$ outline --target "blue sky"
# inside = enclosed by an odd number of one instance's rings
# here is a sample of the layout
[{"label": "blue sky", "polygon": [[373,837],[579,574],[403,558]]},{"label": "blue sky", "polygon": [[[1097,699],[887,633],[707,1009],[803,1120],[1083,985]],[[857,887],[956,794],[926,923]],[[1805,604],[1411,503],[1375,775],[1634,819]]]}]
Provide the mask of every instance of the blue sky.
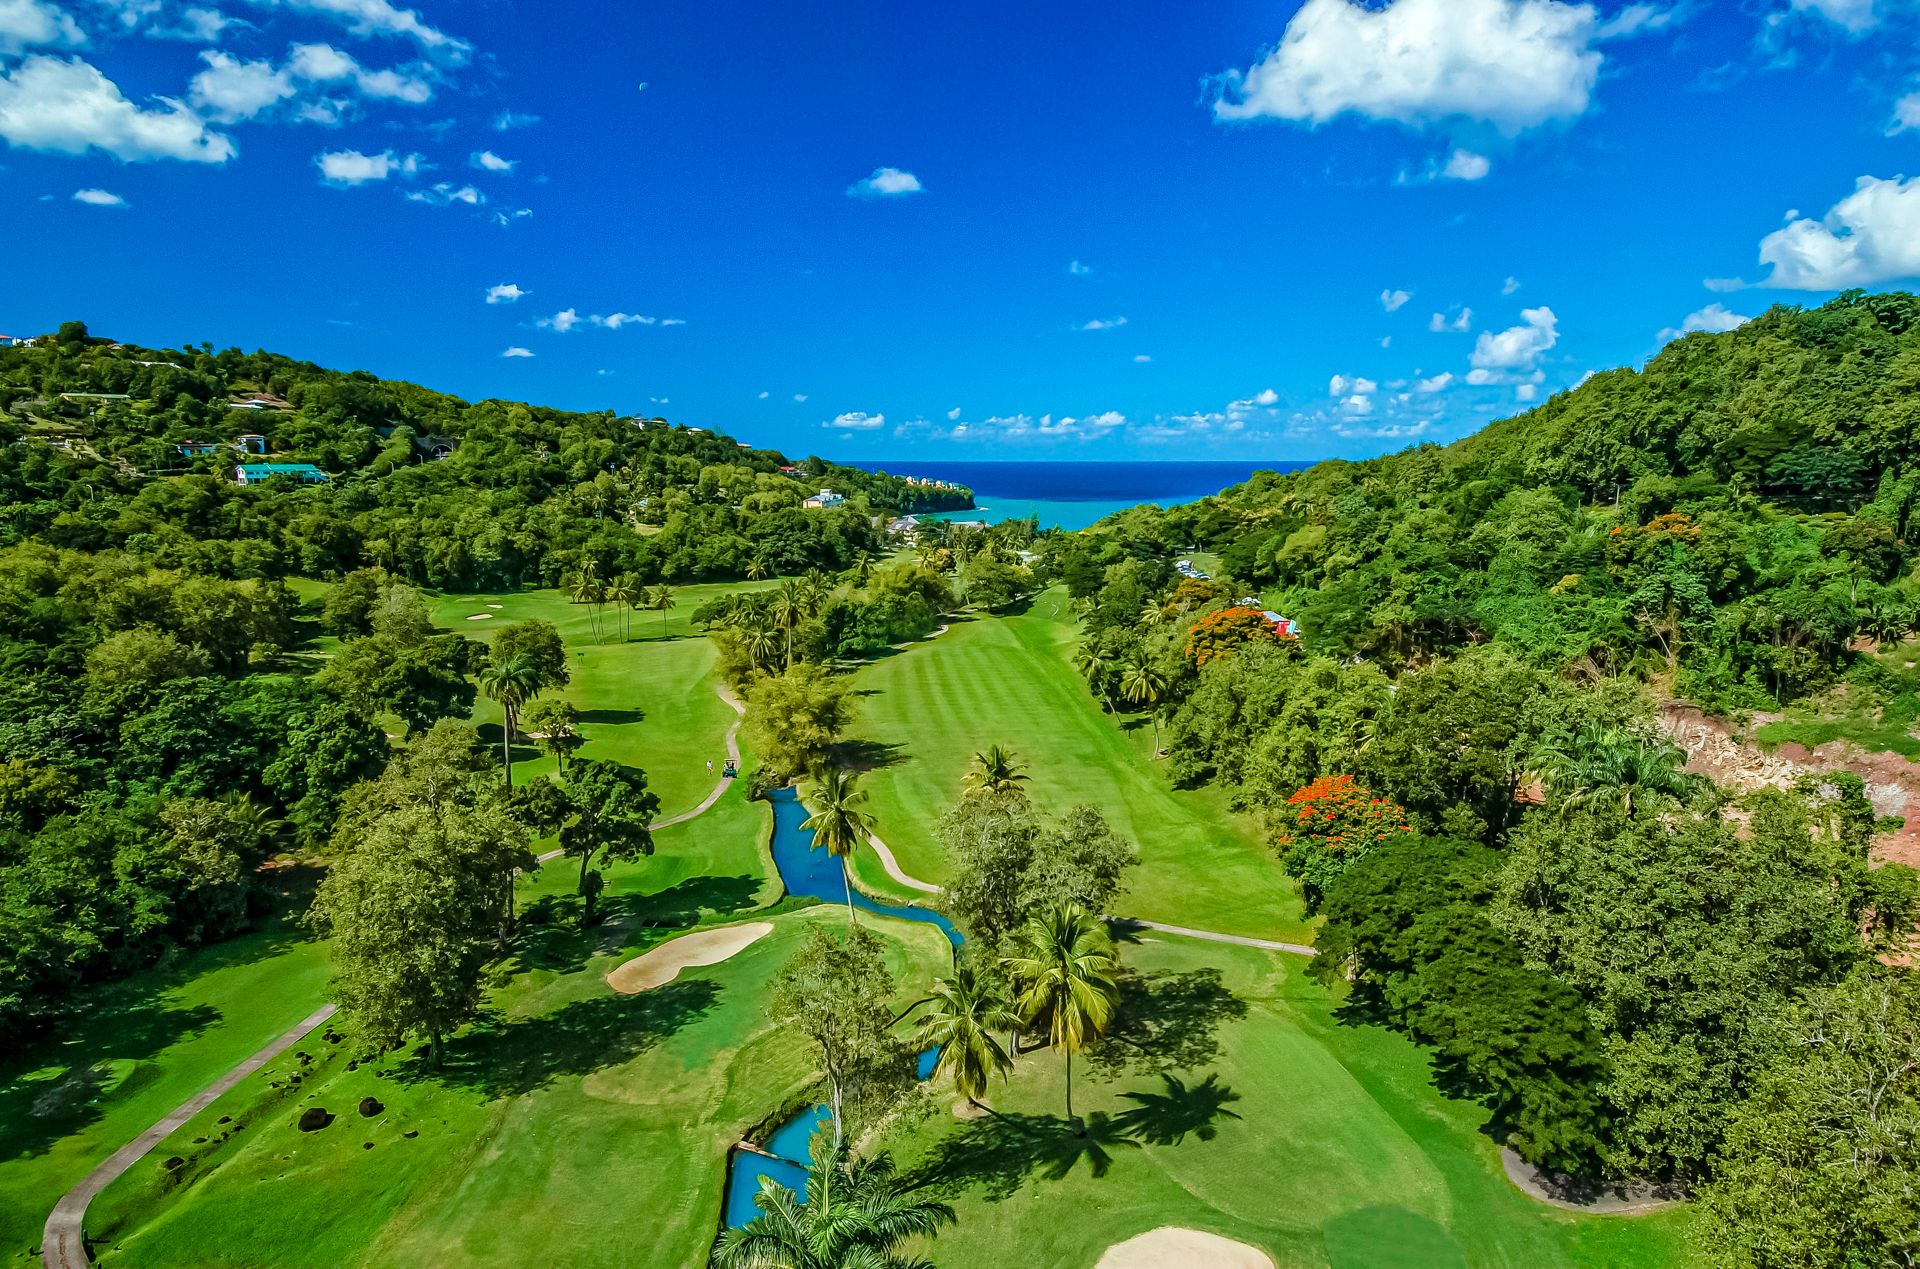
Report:
[{"label": "blue sky", "polygon": [[1366,454],[1461,435],[1610,366],[1640,363],[1678,328],[1722,329],[1777,302],[1816,303],[1843,287],[1900,285],[1920,270],[1920,1],[1781,0],[1580,5],[1554,0],[897,4],[666,0],[571,5],[377,0],[0,0],[0,331],[31,334],[75,316],[122,340],[260,347],[479,396],[664,415],[796,452],[851,457],[1287,458]]}]

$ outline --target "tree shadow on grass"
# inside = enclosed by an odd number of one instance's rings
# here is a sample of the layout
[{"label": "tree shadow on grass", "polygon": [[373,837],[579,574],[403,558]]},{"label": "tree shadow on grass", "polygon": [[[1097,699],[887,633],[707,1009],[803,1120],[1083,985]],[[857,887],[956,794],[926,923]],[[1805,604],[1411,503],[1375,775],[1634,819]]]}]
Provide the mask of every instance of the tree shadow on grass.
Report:
[{"label": "tree shadow on grass", "polygon": [[584,724],[605,724],[610,725],[641,723],[647,716],[645,710],[633,708],[595,708],[582,711],[578,714],[577,721]]},{"label": "tree shadow on grass", "polygon": [[870,739],[844,740],[834,747],[840,764],[862,773],[893,766],[903,761],[906,749],[904,745]]},{"label": "tree shadow on grass", "polygon": [[1183,972],[1162,971],[1125,977],[1120,982],[1120,997],[1108,1036],[1087,1050],[1086,1059],[1092,1070],[1110,1079],[1130,1071],[1164,1075],[1211,1064],[1219,1054],[1218,1030],[1223,1024],[1244,1018],[1248,1006],[1224,986],[1220,970],[1209,967]]},{"label": "tree shadow on grass", "polygon": [[581,968],[595,955],[604,954],[610,929],[624,934],[619,947],[632,940],[624,936],[645,929],[688,929],[706,915],[724,916],[753,907],[763,881],[750,875],[693,877],[653,894],[619,893],[604,896],[598,901],[594,923],[583,928],[580,923],[582,901],[576,894],[546,895],[528,906],[521,915],[515,937],[512,965],[514,972],[537,970],[564,971]]},{"label": "tree shadow on grass", "polygon": [[995,1114],[973,1122],[940,1142],[913,1173],[914,1186],[950,1192],[978,1189],[988,1201],[1000,1201],[1012,1196],[1035,1175],[1047,1180],[1063,1180],[1084,1160],[1093,1179],[1103,1178],[1111,1168],[1116,1150],[1137,1149],[1140,1143],[1113,1117],[1097,1112],[1084,1118],[1084,1136],[1066,1120],[1052,1115]]},{"label": "tree shadow on grass", "polygon": [[1210,1073],[1200,1082],[1189,1085],[1175,1075],[1162,1075],[1163,1092],[1130,1092],[1121,1094],[1122,1098],[1135,1102],[1135,1106],[1114,1116],[1114,1124],[1136,1140],[1155,1145],[1178,1145],[1190,1134],[1202,1141],[1212,1140],[1217,1131],[1215,1122],[1220,1118],[1240,1119],[1240,1115],[1226,1108],[1229,1103],[1239,1100],[1239,1095],[1218,1081],[1218,1073]]},{"label": "tree shadow on grass", "polygon": [[489,1099],[523,1095],[542,1089],[562,1078],[583,1076],[630,1061],[711,1010],[721,988],[710,980],[688,978],[636,995],[597,996],[575,1001],[541,1017],[510,1019],[491,1013],[445,1044],[441,1065],[433,1067],[416,1055],[395,1069],[396,1078],[409,1083],[427,1081],[477,1090]]}]

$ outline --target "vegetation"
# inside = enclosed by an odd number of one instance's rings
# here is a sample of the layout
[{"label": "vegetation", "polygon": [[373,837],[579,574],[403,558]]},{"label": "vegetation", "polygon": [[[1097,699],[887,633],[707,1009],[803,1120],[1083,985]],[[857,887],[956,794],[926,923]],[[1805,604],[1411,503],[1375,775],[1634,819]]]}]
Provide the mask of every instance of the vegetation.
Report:
[{"label": "vegetation", "polygon": [[805,1199],[766,1178],[755,1202],[762,1215],[743,1227],[724,1231],[714,1248],[713,1262],[718,1269],[921,1269],[931,1262],[896,1251],[902,1243],[933,1238],[942,1225],[954,1223],[951,1207],[921,1193],[897,1174],[889,1155],[854,1157],[840,1139],[822,1133],[814,1144],[814,1165],[809,1174]]},{"label": "vegetation", "polygon": [[1077,904],[1061,903],[1034,915],[1015,941],[1013,954],[1003,959],[1004,968],[1016,986],[1016,1008],[1027,1025],[1041,1028],[1049,1045],[1064,1056],[1067,1118],[1072,1122],[1072,1056],[1108,1031],[1119,990],[1116,976],[1119,965],[1103,923]]}]

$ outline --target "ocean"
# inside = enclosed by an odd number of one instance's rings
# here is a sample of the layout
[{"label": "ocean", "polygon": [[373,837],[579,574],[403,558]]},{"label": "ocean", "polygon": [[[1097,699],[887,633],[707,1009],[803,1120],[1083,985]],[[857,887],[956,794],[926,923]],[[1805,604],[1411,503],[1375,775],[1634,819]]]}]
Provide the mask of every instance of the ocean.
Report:
[{"label": "ocean", "polygon": [[1120,510],[1143,503],[1171,506],[1194,501],[1244,481],[1258,470],[1296,471],[1312,464],[1306,461],[1105,462],[1041,461],[914,461],[898,462],[866,461],[852,464],[868,470],[958,482],[974,490],[976,511],[941,513],[925,518],[1004,520],[1036,516],[1041,528],[1080,529]]}]

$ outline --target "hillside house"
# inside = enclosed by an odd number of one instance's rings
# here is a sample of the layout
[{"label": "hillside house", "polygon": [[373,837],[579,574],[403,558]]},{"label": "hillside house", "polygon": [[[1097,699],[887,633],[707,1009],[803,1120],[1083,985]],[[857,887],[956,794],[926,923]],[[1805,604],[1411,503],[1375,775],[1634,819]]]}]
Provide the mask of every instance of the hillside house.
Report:
[{"label": "hillside house", "polygon": [[234,467],[234,478],[239,485],[257,484],[276,476],[288,476],[303,484],[324,484],[330,478],[316,466],[309,463],[248,463]]},{"label": "hillside house", "polygon": [[810,509],[834,509],[843,506],[847,501],[844,495],[827,489],[822,489],[815,495],[804,500],[803,507]]}]

